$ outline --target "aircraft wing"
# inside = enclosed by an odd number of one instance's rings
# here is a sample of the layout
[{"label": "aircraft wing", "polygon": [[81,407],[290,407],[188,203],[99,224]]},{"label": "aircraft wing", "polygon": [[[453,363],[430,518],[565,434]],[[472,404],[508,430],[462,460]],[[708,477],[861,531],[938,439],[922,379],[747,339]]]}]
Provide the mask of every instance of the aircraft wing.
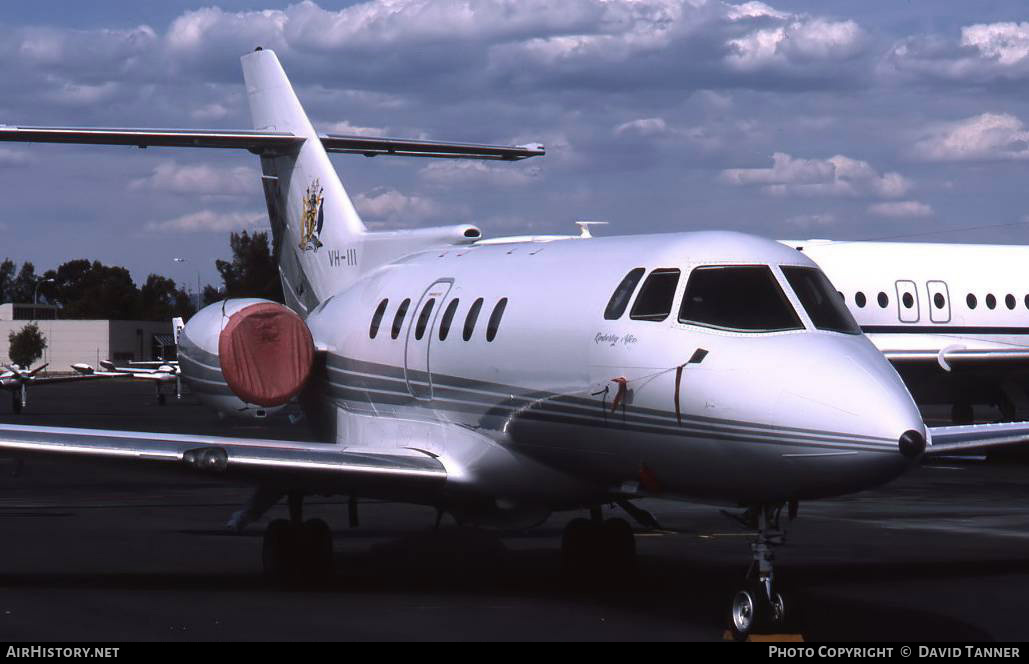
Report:
[{"label": "aircraft wing", "polygon": [[927,363],[935,363],[947,369],[951,366],[991,366],[999,364],[1014,364],[1029,365],[1029,348],[966,349],[962,348],[945,348],[941,350],[882,350],[884,356],[893,363],[898,364]]},{"label": "aircraft wing", "polygon": [[[152,147],[190,147],[244,149],[255,153],[288,151],[298,147],[307,139],[287,132],[240,130],[208,130],[17,126],[0,125],[0,141],[135,146],[141,148]],[[392,138],[327,134],[318,136],[327,152],[362,154],[369,157],[381,155],[503,160],[512,161],[546,154],[542,145],[502,146]]]},{"label": "aircraft wing", "polygon": [[926,456],[935,456],[955,454],[967,454],[987,451],[991,449],[1029,443],[1029,422],[1015,422],[1011,423],[982,424],[955,426],[933,427],[926,428],[929,434],[929,444],[925,452]]},{"label": "aircraft wing", "polygon": [[0,125],[0,141],[113,145],[124,145],[144,148],[152,146],[180,147],[232,148],[259,151],[270,149],[287,150],[304,142],[304,138],[285,132],[275,132],[240,130],[189,130],[167,129],[55,127],[17,126]]},{"label": "aircraft wing", "polygon": [[342,491],[371,483],[387,489],[398,490],[400,486],[425,488],[440,484],[447,478],[446,470],[436,458],[424,452],[399,448],[389,450],[346,448],[333,444],[196,435],[15,425],[3,424],[0,428],[0,451],[14,456],[30,455],[68,458],[89,461],[119,461],[243,479],[261,478],[287,483],[292,479],[304,480],[304,485]]}]

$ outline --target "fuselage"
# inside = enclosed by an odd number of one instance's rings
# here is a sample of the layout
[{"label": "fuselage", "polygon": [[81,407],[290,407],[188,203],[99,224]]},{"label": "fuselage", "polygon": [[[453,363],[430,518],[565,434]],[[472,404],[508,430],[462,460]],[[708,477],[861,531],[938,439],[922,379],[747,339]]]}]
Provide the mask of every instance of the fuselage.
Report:
[{"label": "fuselage", "polygon": [[[820,265],[842,296],[860,326],[878,348],[896,353],[904,351],[942,351],[949,348],[998,352],[1029,349],[1029,247],[1014,245],[812,241],[783,243],[800,249]],[[935,402],[953,400],[990,401],[1005,382],[1029,385],[1027,363],[998,361],[948,374],[931,362],[926,366],[905,368],[904,375],[919,401]]]},{"label": "fuselage", "polygon": [[[816,268],[805,255],[771,241],[735,233],[713,232],[436,248],[381,266],[311,312],[307,320],[324,364],[303,397],[324,437],[354,447],[398,446],[420,449],[440,457],[454,473],[453,486],[473,491],[486,488],[500,501],[540,500],[548,510],[572,505],[587,495],[634,493],[741,503],[810,498],[850,492],[892,479],[912,463],[898,451],[898,438],[911,429],[925,435],[920,415],[895,371],[864,335],[818,329],[782,273],[782,266]],[[732,324],[707,325],[681,321],[685,289],[696,269],[759,268],[796,320],[792,329],[733,329]],[[657,290],[667,315],[654,315],[640,300],[654,271],[662,273]],[[640,272],[617,318],[609,312],[613,294],[635,269]],[[709,298],[740,299],[732,288]],[[688,363],[700,348],[708,353],[699,363]]]}]

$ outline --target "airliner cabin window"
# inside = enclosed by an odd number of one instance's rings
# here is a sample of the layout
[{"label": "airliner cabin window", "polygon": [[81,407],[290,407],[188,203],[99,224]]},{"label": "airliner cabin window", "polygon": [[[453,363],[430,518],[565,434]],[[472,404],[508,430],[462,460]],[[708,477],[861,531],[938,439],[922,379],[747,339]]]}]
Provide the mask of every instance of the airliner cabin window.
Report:
[{"label": "airliner cabin window", "polygon": [[440,325],[439,332],[439,337],[440,341],[445,340],[449,333],[450,328],[460,300],[457,298],[451,300],[444,312]]},{"label": "airliner cabin window", "polygon": [[[723,330],[751,332],[767,332],[803,329],[803,325],[768,266],[706,266],[695,268],[690,274],[678,318],[679,322]],[[840,306],[839,300],[834,296],[833,301]]]},{"label": "airliner cabin window", "polygon": [[645,272],[644,268],[640,267],[632,270],[623,278],[615,290],[610,299],[605,310],[604,318],[608,320],[616,320],[621,318],[636,287]]},{"label": "airliner cabin window", "polygon": [[388,304],[388,299],[383,299],[378,306],[374,313],[371,321],[369,333],[371,339],[374,339],[376,336],[386,309]]},{"label": "airliner cabin window", "polygon": [[944,296],[940,293],[935,293],[933,300],[934,306],[938,309],[943,309],[945,305],[945,300]]},{"label": "airliner cabin window", "polygon": [[857,292],[855,296],[855,302],[859,308],[864,308],[866,304],[866,295],[862,292]]},{"label": "airliner cabin window", "polygon": [[435,298],[430,298],[423,307],[422,311],[418,318],[415,330],[415,336],[416,340],[421,340],[424,335],[425,330],[433,310],[435,302]]},{"label": "airliner cabin window", "polygon": [[650,273],[637,296],[630,313],[630,318],[635,320],[654,321],[664,321],[670,313],[680,275],[680,270],[674,269],[655,269]]},{"label": "airliner cabin window", "polygon": [[1024,302],[1027,309],[1029,309],[1029,294],[1027,294],[1024,299]]},{"label": "airliner cabin window", "polygon": [[914,304],[914,299],[911,293],[904,293],[902,298],[903,306],[908,309],[912,308]]},{"label": "airliner cabin window", "polygon": [[1015,297],[1009,293],[1005,298],[1005,303],[1008,309],[1012,311],[1015,307],[1016,303]]},{"label": "airliner cabin window", "polygon": [[966,304],[969,309],[975,309],[977,306],[977,300],[976,295],[969,293],[966,298]]},{"label": "airliner cabin window", "polygon": [[860,334],[860,329],[843,302],[833,296],[834,290],[827,277],[819,269],[795,266],[782,266],[783,273],[817,329],[852,334]]},{"label": "airliner cabin window", "polygon": [[492,342],[496,337],[503,314],[506,308],[508,298],[502,298],[495,306],[487,324],[486,338],[488,342]]},{"label": "airliner cabin window", "polygon": [[410,299],[408,298],[401,303],[395,315],[391,331],[391,339],[397,339],[402,328],[404,319],[410,304]]},{"label": "airliner cabin window", "polygon": [[469,309],[466,318],[463,331],[463,340],[468,341],[471,339],[477,319],[483,303],[483,298],[478,298],[473,303]]},{"label": "airliner cabin window", "polygon": [[992,310],[996,307],[996,297],[992,294],[987,294],[986,299],[986,304],[988,308]]},{"label": "airliner cabin window", "polygon": [[880,307],[884,309],[888,306],[889,302],[889,298],[885,292],[879,292],[877,297],[877,301]]}]

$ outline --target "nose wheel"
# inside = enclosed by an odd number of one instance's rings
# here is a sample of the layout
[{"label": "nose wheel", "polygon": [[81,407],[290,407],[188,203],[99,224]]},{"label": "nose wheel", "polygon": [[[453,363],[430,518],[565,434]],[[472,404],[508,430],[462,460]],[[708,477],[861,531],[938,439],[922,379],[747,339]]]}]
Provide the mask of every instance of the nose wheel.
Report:
[{"label": "nose wheel", "polygon": [[729,618],[729,629],[734,641],[745,641],[752,634],[767,631],[778,631],[784,627],[787,619],[787,604],[782,594],[777,591],[774,582],[774,547],[782,545],[785,541],[785,528],[779,524],[783,505],[752,508],[747,517],[755,521],[756,531],[755,539],[751,546],[752,560],[744,587],[735,593],[730,605]]}]

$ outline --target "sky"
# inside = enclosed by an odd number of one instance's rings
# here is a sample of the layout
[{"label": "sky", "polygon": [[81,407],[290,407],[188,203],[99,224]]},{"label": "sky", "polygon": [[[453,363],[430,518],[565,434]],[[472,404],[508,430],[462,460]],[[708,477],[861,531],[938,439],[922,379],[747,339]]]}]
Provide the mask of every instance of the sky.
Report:
[{"label": "sky", "polygon": [[[915,0],[732,2],[696,0],[382,0],[283,4],[260,0],[199,3],[177,0],[73,3],[40,0],[10,5],[0,18],[0,123],[23,125],[250,128],[238,57],[258,46],[275,49],[314,124],[320,131],[504,144],[543,142],[548,156],[512,163],[337,156],[331,158],[368,226],[383,229],[474,222],[490,237],[529,233],[574,233],[576,219],[609,221],[594,234],[633,234],[719,228],[778,238],[891,239],[918,241],[1029,243],[1029,7],[1021,0]],[[219,283],[213,260],[228,257],[228,232],[268,228],[256,157],[238,151],[15,144],[0,144],[0,257],[33,261],[39,271],[81,256],[128,267],[139,284],[153,271],[186,283]]]}]

